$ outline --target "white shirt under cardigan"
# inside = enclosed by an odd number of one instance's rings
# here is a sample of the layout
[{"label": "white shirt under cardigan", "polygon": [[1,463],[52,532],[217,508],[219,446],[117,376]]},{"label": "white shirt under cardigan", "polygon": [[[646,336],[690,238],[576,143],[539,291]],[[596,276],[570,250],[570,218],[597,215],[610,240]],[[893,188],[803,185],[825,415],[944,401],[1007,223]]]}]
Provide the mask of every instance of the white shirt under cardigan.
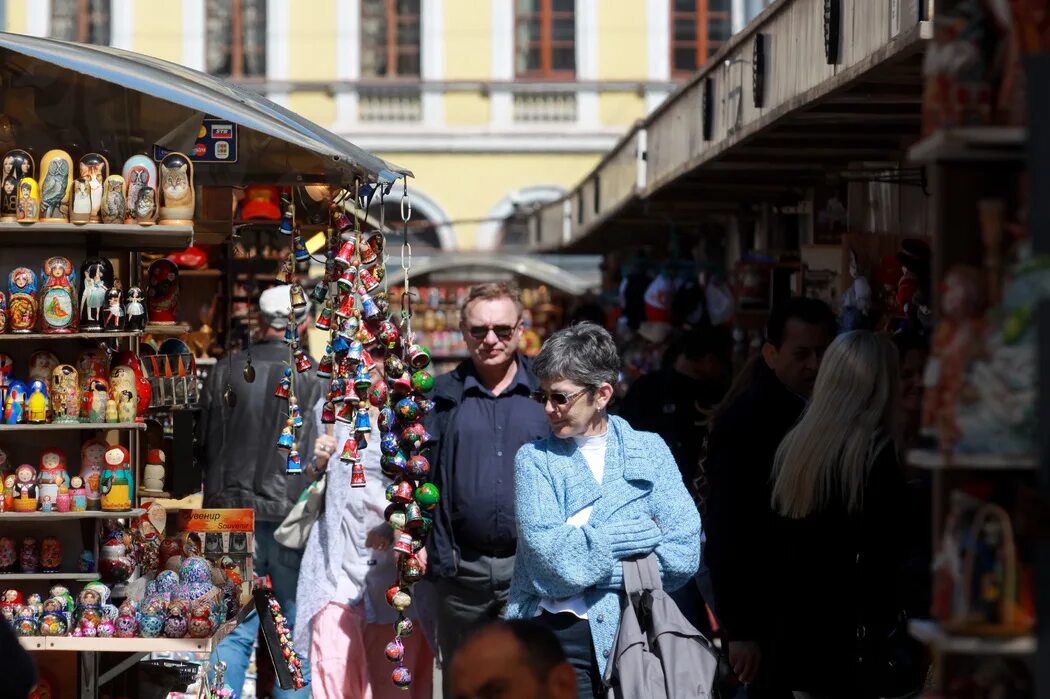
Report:
[{"label": "white shirt under cardigan", "polygon": [[[575,443],[585,460],[599,487],[603,482],[608,435],[608,431],[600,435],[585,437],[573,437]],[[553,614],[564,613],[570,613],[581,619],[588,619],[588,606],[583,594],[561,599],[544,598],[539,604],[538,615],[545,611]],[[580,528],[588,522],[594,505],[589,505],[570,515],[565,524]]]}]

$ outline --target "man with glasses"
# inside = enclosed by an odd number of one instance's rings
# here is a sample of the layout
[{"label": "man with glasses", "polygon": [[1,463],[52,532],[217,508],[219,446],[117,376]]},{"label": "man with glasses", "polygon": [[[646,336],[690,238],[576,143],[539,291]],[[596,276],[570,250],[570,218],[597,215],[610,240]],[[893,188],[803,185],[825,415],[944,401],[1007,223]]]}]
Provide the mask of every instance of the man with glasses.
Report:
[{"label": "man with glasses", "polygon": [[497,618],[506,604],[513,572],[516,537],[514,458],[520,446],[548,434],[549,426],[542,407],[530,397],[539,387],[527,360],[517,352],[522,336],[522,304],[517,289],[506,283],[486,283],[471,288],[462,307],[460,325],[471,356],[452,371],[437,378],[432,396],[436,406],[425,423],[434,440],[427,450],[433,480],[443,494],[428,545],[428,574],[438,592],[437,627],[438,656],[445,665],[445,696],[452,696],[448,664],[461,641],[473,628]]}]

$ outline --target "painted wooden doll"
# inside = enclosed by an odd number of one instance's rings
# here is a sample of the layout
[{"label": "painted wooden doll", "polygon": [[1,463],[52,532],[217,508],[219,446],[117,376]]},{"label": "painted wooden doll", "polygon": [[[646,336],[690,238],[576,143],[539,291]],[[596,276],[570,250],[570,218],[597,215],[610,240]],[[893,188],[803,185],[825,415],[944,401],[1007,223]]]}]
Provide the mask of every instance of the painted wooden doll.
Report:
[{"label": "painted wooden doll", "polygon": [[159,175],[161,195],[161,204],[159,212],[160,224],[175,225],[192,225],[194,210],[193,166],[189,158],[182,153],[172,152],[165,156],[159,164]]},{"label": "painted wooden doll", "polygon": [[31,465],[23,464],[16,468],[14,490],[14,512],[33,512],[37,510],[38,504],[38,493],[35,469]]},{"label": "painted wooden doll", "polygon": [[75,366],[79,374],[80,390],[83,391],[87,386],[89,381],[93,378],[107,378],[109,371],[109,360],[104,350],[96,349],[86,349],[80,353]]},{"label": "painted wooden doll", "polygon": [[44,333],[67,333],[76,331],[78,318],[75,284],[75,271],[72,263],[68,258],[57,256],[46,259],[42,273],[43,284],[41,292],[40,307],[43,328]]},{"label": "painted wooden doll", "polygon": [[84,261],[81,266],[79,303],[80,329],[87,331],[97,331],[103,329],[102,312],[106,302],[106,294],[113,285],[114,281],[114,274],[111,262],[103,257],[92,257]]},{"label": "painted wooden doll", "polygon": [[8,292],[9,328],[12,333],[30,333],[35,330],[37,318],[37,281],[36,274],[27,267],[18,267],[10,272],[8,280]]},{"label": "painted wooden doll", "polygon": [[124,328],[124,312],[122,292],[118,285],[109,289],[106,295],[106,306],[103,312],[103,330],[109,332],[121,332]]},{"label": "painted wooden doll", "polygon": [[73,180],[71,200],[72,199],[70,218],[71,223],[82,224],[90,222],[91,208],[91,200],[88,179],[79,177]]},{"label": "painted wooden doll", "polygon": [[127,290],[126,305],[125,328],[129,331],[143,331],[147,323],[147,317],[143,292],[139,287],[133,286]]},{"label": "painted wooden doll", "polygon": [[101,510],[106,511],[124,511],[131,509],[131,495],[133,491],[133,480],[130,467],[130,454],[127,448],[119,445],[115,445],[108,448],[105,454],[100,486],[101,496]]},{"label": "painted wooden doll", "polygon": [[45,382],[38,380],[33,380],[30,385],[26,405],[27,423],[34,424],[44,424],[48,422],[49,412],[49,405],[47,389]]},{"label": "painted wooden doll", "polygon": [[53,502],[57,508],[59,497],[64,491],[68,496],[68,489],[69,477],[66,465],[66,456],[60,449],[48,448],[42,451],[40,459],[40,466],[37,477],[38,483],[38,494],[42,501],[46,495]]},{"label": "painted wooden doll", "polygon": [[29,153],[20,149],[14,149],[5,154],[2,165],[2,176],[0,176],[0,221],[9,222],[17,220],[18,197],[18,185],[23,178],[35,178],[35,162]]},{"label": "painted wooden doll", "polygon": [[73,172],[73,165],[72,158],[64,151],[56,149],[46,152],[41,162],[40,201],[40,220],[47,222],[68,222],[70,214],[70,197],[72,188]]},{"label": "painted wooden doll", "polygon": [[86,181],[89,201],[89,211],[88,222],[97,223],[101,221],[101,210],[105,182],[109,176],[109,163],[105,157],[97,153],[89,153],[80,158],[78,167],[79,171],[78,177]]},{"label": "painted wooden doll", "polygon": [[126,184],[124,178],[119,175],[111,175],[106,178],[103,188],[103,195],[100,212],[102,222],[108,224],[121,224],[125,222],[126,216],[126,195],[125,190]]},{"label": "painted wooden doll", "polygon": [[69,493],[71,500],[71,511],[76,512],[83,512],[87,510],[87,491],[84,485],[84,480],[80,475],[71,477]]},{"label": "painted wooden doll", "polygon": [[87,509],[95,511],[100,510],[101,486],[101,478],[106,452],[110,445],[100,438],[95,438],[84,443],[81,449],[81,467],[80,476],[86,491]]},{"label": "painted wooden doll", "polygon": [[176,323],[176,314],[179,291],[179,274],[178,267],[171,261],[163,258],[152,262],[148,270],[147,310],[150,322],[161,325],[172,325]]},{"label": "painted wooden doll", "polygon": [[13,381],[8,388],[7,397],[5,403],[3,417],[3,423],[9,425],[20,424],[25,422],[24,406],[26,394],[26,385],[20,381]]},{"label": "painted wooden doll", "polygon": [[13,379],[12,377],[14,364],[11,356],[5,353],[0,353],[0,410],[1,412],[6,401],[8,391]]},{"label": "painted wooden doll", "polygon": [[2,291],[0,291],[0,334],[6,333],[7,328],[7,309],[6,294]]},{"label": "painted wooden doll", "polygon": [[133,391],[124,390],[110,399],[116,398],[115,402],[117,406],[118,421],[122,423],[131,423],[136,421],[138,404],[137,397]]},{"label": "painted wooden doll", "polygon": [[48,384],[51,382],[54,369],[61,364],[58,358],[52,351],[45,349],[34,351],[29,359],[28,380],[31,382],[35,380],[41,380]]},{"label": "painted wooden doll", "polygon": [[152,159],[144,155],[135,155],[128,159],[124,165],[123,172],[125,181],[126,203],[125,223],[136,223],[144,225],[152,225],[155,221],[157,210],[157,188],[158,184],[157,167]]},{"label": "painted wooden doll", "polygon": [[83,393],[80,409],[82,421],[94,424],[101,424],[106,422],[107,409],[110,401],[110,385],[104,378],[94,378]]},{"label": "painted wooden doll", "polygon": [[54,368],[51,377],[51,398],[52,420],[56,423],[70,424],[80,422],[81,413],[80,408],[79,376],[76,368],[67,364],[62,364]]},{"label": "painted wooden doll", "polygon": [[19,182],[18,189],[18,198],[16,208],[16,220],[21,223],[33,223],[38,221],[40,216],[41,207],[39,192],[39,188],[35,179],[31,178],[24,178]]}]

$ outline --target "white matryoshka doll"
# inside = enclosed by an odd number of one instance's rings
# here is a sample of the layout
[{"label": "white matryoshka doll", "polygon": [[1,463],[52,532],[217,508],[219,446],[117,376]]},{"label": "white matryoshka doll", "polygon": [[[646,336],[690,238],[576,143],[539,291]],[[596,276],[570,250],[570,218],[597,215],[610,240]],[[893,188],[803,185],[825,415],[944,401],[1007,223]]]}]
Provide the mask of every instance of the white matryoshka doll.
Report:
[{"label": "white matryoshka doll", "polygon": [[172,152],[165,156],[159,164],[159,174],[161,197],[159,213],[160,223],[170,225],[192,225],[194,210],[193,165],[187,156],[178,152]]},{"label": "white matryoshka doll", "polygon": [[[86,222],[96,223],[101,222],[101,208],[103,200],[103,193],[105,182],[109,176],[109,163],[105,157],[97,153],[89,153],[80,158],[78,166],[79,170],[78,179],[85,182],[88,202]],[[76,215],[76,202],[74,198],[74,212]],[[73,222],[81,222],[75,218]]]},{"label": "white matryoshka doll", "polygon": [[101,510],[100,500],[101,496],[101,479],[104,466],[106,452],[110,446],[101,438],[95,438],[84,443],[81,449],[81,465],[80,476],[83,482],[86,493],[88,510]]},{"label": "white matryoshka doll", "polygon": [[125,222],[146,225],[151,225],[156,221],[158,176],[156,164],[151,158],[141,154],[130,157],[126,162],[123,169],[123,174],[125,181],[125,199],[126,209]]}]

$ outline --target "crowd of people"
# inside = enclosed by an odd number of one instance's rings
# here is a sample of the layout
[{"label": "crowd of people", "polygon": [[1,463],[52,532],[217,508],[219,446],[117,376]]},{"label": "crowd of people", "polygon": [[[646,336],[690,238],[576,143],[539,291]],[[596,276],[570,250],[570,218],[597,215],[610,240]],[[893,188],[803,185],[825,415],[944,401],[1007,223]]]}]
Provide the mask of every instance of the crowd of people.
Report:
[{"label": "crowd of people", "polygon": [[[521,355],[522,303],[513,286],[490,282],[473,288],[461,308],[460,325],[471,357],[436,380],[426,427],[433,440],[425,453],[442,496],[425,554],[426,580],[416,586],[410,611],[421,632],[409,637],[413,697],[432,697],[436,658],[444,697],[603,697],[621,615],[624,585],[623,562],[655,554],[664,587],[695,626],[720,640],[728,671],[722,689],[750,699],[888,697],[879,658],[902,617],[922,604],[907,566],[919,555],[909,546],[907,505],[910,501],[899,455],[909,435],[923,345],[863,331],[840,333],[832,310],[819,300],[794,298],[775,305],[760,352],[733,376],[732,338],[726,329],[699,322],[674,334],[659,369],[637,379],[623,393],[623,358],[613,336],[601,323],[581,320],[551,335],[533,360]],[[330,475],[323,508],[302,551],[274,542],[272,533],[306,484],[290,478],[267,440],[244,440],[281,411],[264,380],[282,370],[287,353],[266,351],[282,337],[290,310],[286,287],[265,293],[259,305],[265,338],[251,353],[261,380],[249,385],[238,375],[217,371],[210,379],[205,437],[205,505],[253,507],[257,514],[257,572],[269,576],[301,649],[307,649],[314,697],[405,696],[391,684],[383,649],[395,613],[383,599],[396,571],[391,529],[384,520],[378,443],[362,450],[367,489],[351,491],[349,467],[338,456],[348,426],[321,424],[321,387],[305,377],[296,389],[310,418],[300,445],[306,479]],[[216,651],[236,692],[241,689],[256,628],[244,623]],[[246,398],[233,408],[221,398],[226,386]]]}]

